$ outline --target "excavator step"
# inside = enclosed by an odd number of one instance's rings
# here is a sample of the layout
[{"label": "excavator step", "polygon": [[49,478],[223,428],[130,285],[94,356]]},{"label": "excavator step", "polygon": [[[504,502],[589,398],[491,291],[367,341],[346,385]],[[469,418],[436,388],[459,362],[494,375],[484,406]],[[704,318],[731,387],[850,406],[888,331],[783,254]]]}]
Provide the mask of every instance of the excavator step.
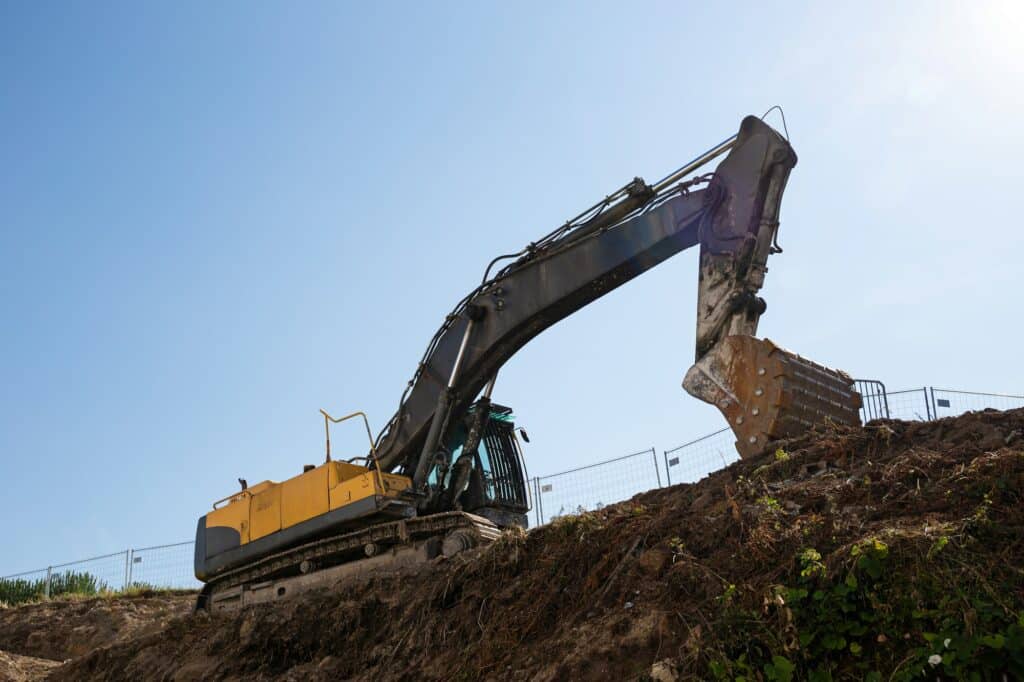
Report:
[{"label": "excavator step", "polygon": [[741,457],[747,458],[764,452],[772,441],[800,435],[814,426],[829,423],[848,425],[860,425],[861,398],[854,388],[854,380],[843,372],[823,366],[784,349],[767,340],[744,335],[733,335],[725,338],[690,369],[683,383],[688,393],[720,408],[737,438],[736,447]]}]

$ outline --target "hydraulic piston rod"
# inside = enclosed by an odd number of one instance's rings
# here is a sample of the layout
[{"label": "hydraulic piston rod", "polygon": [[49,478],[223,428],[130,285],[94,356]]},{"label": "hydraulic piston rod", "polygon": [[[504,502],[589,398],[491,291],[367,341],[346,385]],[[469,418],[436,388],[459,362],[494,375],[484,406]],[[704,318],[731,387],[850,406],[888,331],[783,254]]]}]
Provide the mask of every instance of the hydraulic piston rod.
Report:
[{"label": "hydraulic piston rod", "polygon": [[476,321],[471,317],[467,322],[446,387],[439,398],[437,406],[413,476],[413,483],[416,490],[421,490],[429,471],[429,467],[442,435],[442,431],[448,416],[453,391],[465,353],[468,342]]},{"label": "hydraulic piston rod", "polygon": [[728,151],[733,147],[737,139],[738,135],[733,135],[707,151],[653,185],[653,189],[656,194],[661,192],[694,171]]}]

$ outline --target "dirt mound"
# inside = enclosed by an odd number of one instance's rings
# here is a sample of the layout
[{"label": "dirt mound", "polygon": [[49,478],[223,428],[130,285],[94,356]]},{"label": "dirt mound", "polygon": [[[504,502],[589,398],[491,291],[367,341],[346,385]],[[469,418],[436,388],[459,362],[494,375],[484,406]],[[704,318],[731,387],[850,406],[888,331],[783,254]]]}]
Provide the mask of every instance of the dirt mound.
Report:
[{"label": "dirt mound", "polygon": [[431,565],[414,574],[375,576],[232,616],[190,616],[173,620],[164,629],[96,651],[59,668],[60,679],[372,679],[376,680],[737,679],[753,680],[962,678],[974,670],[980,679],[1024,679],[1024,411],[975,413],[928,423],[877,422],[864,428],[829,428],[782,444],[776,453],[739,463],[696,484],[656,490],[599,511],[563,518],[528,534],[509,533],[488,549]]},{"label": "dirt mound", "polygon": [[12,654],[0,650],[0,680],[7,682],[27,682],[44,679],[51,670],[61,664],[54,661]]},{"label": "dirt mound", "polygon": [[61,599],[0,609],[0,649],[9,653],[62,662],[118,641],[159,630],[171,620],[189,613],[195,598],[194,594],[163,594],[152,592],[144,592],[137,595],[121,597],[99,597],[84,599]]}]

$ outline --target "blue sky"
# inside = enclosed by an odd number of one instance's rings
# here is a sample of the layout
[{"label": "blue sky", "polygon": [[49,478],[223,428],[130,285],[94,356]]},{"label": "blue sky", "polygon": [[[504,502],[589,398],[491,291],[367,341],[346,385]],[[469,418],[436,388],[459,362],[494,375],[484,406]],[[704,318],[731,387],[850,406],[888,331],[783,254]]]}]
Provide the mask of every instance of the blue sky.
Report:
[{"label": "blue sky", "polygon": [[[246,479],[287,478],[323,456],[321,407],[336,413],[366,409],[376,430],[390,417],[430,335],[495,254],[516,250],[637,174],[656,179],[734,132],[742,116],[782,104],[799,158],[782,207],[782,254],[771,259],[760,334],[811,358],[898,387],[927,385],[1021,393],[1019,284],[1024,243],[1019,197],[1024,139],[1018,124],[1024,97],[1024,11],[1006,3],[794,3],[781,8],[761,3],[642,4],[350,3],[4,4],[0,11],[0,303],[0,517],[8,521],[0,575],[130,546],[190,539],[196,517]],[[685,395],[679,383],[693,356],[697,268],[692,249],[544,333],[505,366],[495,393],[529,429],[528,467],[539,475],[652,446],[667,448],[724,425],[717,412]],[[361,455],[365,440],[356,429],[336,429],[336,449]]]}]

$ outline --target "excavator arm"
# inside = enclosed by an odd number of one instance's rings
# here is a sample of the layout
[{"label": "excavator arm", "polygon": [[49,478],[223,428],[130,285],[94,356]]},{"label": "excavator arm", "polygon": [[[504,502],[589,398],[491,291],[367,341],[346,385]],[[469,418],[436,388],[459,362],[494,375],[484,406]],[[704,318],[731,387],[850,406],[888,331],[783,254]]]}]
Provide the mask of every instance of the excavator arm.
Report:
[{"label": "excavator arm", "polygon": [[[829,417],[841,422],[858,421],[856,398],[849,377],[807,362],[764,341],[752,338],[766,303],[755,295],[763,284],[768,254],[774,251],[781,197],[797,158],[788,141],[758,118],[746,117],[737,134],[653,186],[637,178],[573,220],[508,258],[511,262],[492,276],[493,261],[481,284],[459,303],[433,338],[394,415],[377,440],[376,455],[380,468],[412,477],[414,489],[422,490],[432,468],[446,457],[442,450],[448,433],[506,361],[543,330],[687,248],[700,244],[700,278],[697,318],[696,362],[683,384],[690,393],[721,408],[736,432],[741,455],[752,454],[780,432],[781,417],[794,405],[803,409],[807,401],[793,396],[794,370],[813,365],[819,373],[813,378],[828,392]],[[728,151],[714,173],[686,180],[698,167]],[[807,409],[825,416],[816,401]],[[770,399],[779,404],[750,407]]]}]

